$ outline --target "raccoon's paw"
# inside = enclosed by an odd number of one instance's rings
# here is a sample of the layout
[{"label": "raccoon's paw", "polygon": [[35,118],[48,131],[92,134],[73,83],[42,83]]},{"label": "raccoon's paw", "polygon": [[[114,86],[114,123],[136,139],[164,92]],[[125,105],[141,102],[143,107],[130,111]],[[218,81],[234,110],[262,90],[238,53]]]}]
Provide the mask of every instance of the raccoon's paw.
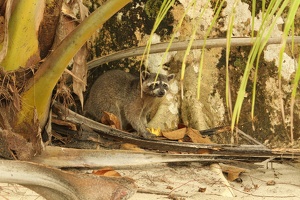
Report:
[{"label": "raccoon's paw", "polygon": [[140,133],[143,138],[148,139],[152,139],[156,137],[157,136],[148,131],[143,131],[145,132]]}]

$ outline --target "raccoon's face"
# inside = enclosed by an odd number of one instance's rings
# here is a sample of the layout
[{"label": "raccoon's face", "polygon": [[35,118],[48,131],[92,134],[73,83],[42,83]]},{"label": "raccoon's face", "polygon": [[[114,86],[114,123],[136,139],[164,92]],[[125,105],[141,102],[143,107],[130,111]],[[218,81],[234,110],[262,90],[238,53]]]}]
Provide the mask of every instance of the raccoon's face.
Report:
[{"label": "raccoon's face", "polygon": [[144,71],[142,74],[143,81],[142,86],[142,88],[143,92],[151,96],[156,97],[163,97],[166,93],[168,91],[169,85],[169,81],[174,78],[174,74],[166,75],[159,74],[157,78],[155,73],[151,73]]}]

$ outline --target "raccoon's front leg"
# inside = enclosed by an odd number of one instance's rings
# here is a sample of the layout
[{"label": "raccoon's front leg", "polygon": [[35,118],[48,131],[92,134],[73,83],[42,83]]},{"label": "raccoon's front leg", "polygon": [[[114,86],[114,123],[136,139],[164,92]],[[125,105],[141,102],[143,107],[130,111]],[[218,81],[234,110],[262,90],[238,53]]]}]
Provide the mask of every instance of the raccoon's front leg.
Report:
[{"label": "raccoon's front leg", "polygon": [[[146,127],[147,123],[147,122],[146,118],[142,115],[141,111],[142,109],[137,110],[133,111],[132,109],[127,109],[129,110],[125,110],[125,117],[126,115],[127,120],[136,131],[143,137],[147,139],[153,138],[154,136],[153,134],[148,131]],[[136,114],[139,113],[141,114]]]}]

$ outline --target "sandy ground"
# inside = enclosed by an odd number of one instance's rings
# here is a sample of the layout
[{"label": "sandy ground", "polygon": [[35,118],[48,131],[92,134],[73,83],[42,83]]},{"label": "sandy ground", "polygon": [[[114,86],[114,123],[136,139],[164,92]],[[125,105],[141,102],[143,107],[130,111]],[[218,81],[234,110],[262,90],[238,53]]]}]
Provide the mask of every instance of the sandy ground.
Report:
[{"label": "sandy ground", "polygon": [[[162,200],[169,199],[184,200],[195,199],[208,200],[247,199],[273,199],[286,199],[293,200],[300,199],[300,165],[287,163],[282,164],[276,163],[271,164],[263,163],[258,164],[260,168],[248,171],[240,175],[242,182],[230,182],[226,186],[227,182],[223,175],[218,173],[213,169],[218,165],[205,166],[195,163],[184,166],[170,166],[166,165],[141,167],[137,169],[126,169],[118,170],[122,175],[130,177],[134,179],[139,188],[137,193],[130,200],[139,200],[143,199],[152,200]],[[2,183],[0,185],[0,200],[4,199],[15,200],[42,200],[43,198],[31,191],[21,186],[17,185]]]},{"label": "sandy ground", "polygon": [[[192,166],[165,168],[159,168],[148,170],[134,171],[125,173],[137,181],[138,187],[148,193],[143,193],[139,192],[132,197],[133,200],[144,199],[168,199],[167,196],[170,195],[176,199],[199,199],[203,200],[216,199],[271,199],[282,199],[287,198],[293,200],[300,199],[300,167],[287,164],[273,164],[272,169],[270,162],[268,165],[268,169],[266,163],[260,163],[261,168],[244,173],[240,176],[242,183],[230,182],[228,187],[224,181],[222,176],[213,171],[212,166],[190,165]],[[160,192],[167,195],[156,195]],[[149,194],[151,190],[155,194]]]}]

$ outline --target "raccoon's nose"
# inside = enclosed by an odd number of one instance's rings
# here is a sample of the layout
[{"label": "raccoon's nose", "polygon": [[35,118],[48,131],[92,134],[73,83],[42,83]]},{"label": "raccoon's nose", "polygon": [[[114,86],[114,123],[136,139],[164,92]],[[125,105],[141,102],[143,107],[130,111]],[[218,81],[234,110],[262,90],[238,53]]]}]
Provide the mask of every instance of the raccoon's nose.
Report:
[{"label": "raccoon's nose", "polygon": [[160,90],[158,94],[160,95],[158,96],[162,96],[166,93],[165,92],[164,90]]}]

